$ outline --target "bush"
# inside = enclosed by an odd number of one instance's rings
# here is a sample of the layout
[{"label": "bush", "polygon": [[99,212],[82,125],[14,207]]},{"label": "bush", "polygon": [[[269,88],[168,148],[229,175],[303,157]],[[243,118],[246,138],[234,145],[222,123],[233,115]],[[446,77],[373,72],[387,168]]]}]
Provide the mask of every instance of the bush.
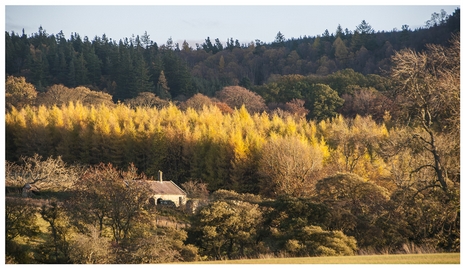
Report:
[{"label": "bush", "polygon": [[305,256],[309,255],[312,256],[347,256],[354,255],[357,249],[357,246],[355,238],[346,235],[340,231],[327,231],[318,226],[305,226],[300,232],[299,241],[303,246],[300,255]]}]

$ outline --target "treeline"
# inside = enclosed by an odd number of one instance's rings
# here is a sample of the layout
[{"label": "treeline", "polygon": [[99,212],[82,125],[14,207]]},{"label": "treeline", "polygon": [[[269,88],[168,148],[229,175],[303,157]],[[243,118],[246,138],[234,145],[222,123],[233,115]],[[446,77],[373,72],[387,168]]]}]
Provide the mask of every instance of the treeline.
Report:
[{"label": "treeline", "polygon": [[6,50],[6,74],[25,77],[42,93],[47,87],[56,84],[62,84],[68,87],[85,86],[96,91],[102,91],[113,96],[114,101],[135,97],[141,92],[152,92],[165,99],[175,98],[182,99],[201,93],[210,97],[224,86],[237,85],[253,90],[252,86],[265,84],[275,75],[297,74],[306,76],[310,74],[327,75],[339,70],[349,68],[361,74],[378,74],[390,68],[390,57],[398,50],[409,48],[419,51],[425,49],[424,44],[436,44],[445,45],[451,34],[459,32],[460,8],[451,15],[435,13],[424,28],[412,30],[405,24],[401,31],[383,32],[376,32],[365,20],[352,31],[338,26],[334,35],[327,31],[318,37],[303,37],[286,39],[283,33],[278,33],[274,42],[266,44],[258,40],[249,44],[241,44],[238,40],[228,39],[225,45],[217,38],[213,43],[208,36],[204,44],[196,44],[196,49],[185,42],[180,45],[169,39],[166,44],[159,45],[151,40],[146,31],[143,35],[115,41],[105,35],[91,39],[75,33],[68,40],[62,32],[54,35],[39,27],[39,32],[28,36],[24,33],[5,33]]},{"label": "treeline", "polygon": [[[183,111],[173,105],[162,108],[142,108],[134,109],[122,104],[112,107],[103,106],[95,107],[86,107],[79,103],[60,106],[17,109],[6,115],[7,143],[7,160],[19,160],[21,156],[31,156],[36,153],[42,156],[61,156],[65,162],[86,164],[111,163],[118,167],[124,167],[131,162],[148,176],[155,176],[158,170],[163,170],[167,178],[181,184],[190,179],[198,179],[208,184],[210,190],[221,188],[253,193],[264,192],[260,182],[261,172],[267,173],[266,162],[260,170],[260,162],[270,161],[271,157],[286,158],[286,150],[292,150],[303,155],[298,157],[304,165],[306,159],[313,162],[312,167],[302,167],[302,171],[293,170],[291,165],[282,168],[290,173],[313,172],[301,179],[299,184],[308,185],[307,191],[311,191],[307,180],[317,181],[321,176],[326,176],[329,171],[351,172],[360,171],[361,175],[376,179],[382,178],[383,171],[390,166],[378,154],[368,155],[368,146],[372,150],[387,137],[388,131],[384,125],[378,125],[369,118],[358,117],[353,120],[347,120],[340,117],[319,123],[311,122],[289,116],[285,118],[265,113],[250,115],[244,107],[229,114],[223,112],[214,104],[197,111],[191,108]],[[352,152],[347,152],[343,149],[345,141],[357,139],[358,134],[363,141],[357,141]],[[304,191],[293,186],[286,194],[291,194],[295,191]],[[347,165],[343,159],[353,160],[353,164]],[[268,195],[281,191],[270,189]],[[270,188],[269,183],[262,183],[263,187]],[[280,164],[281,159],[275,159],[276,165]],[[366,137],[366,133],[370,133],[370,137]]]}]

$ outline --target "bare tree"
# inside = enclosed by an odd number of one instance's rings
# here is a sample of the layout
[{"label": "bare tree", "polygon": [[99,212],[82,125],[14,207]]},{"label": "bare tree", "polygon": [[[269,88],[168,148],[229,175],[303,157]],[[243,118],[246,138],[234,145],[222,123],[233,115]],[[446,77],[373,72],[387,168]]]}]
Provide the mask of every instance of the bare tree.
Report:
[{"label": "bare tree", "polygon": [[414,132],[413,139],[417,140],[427,152],[431,153],[431,161],[418,167],[414,172],[418,172],[424,169],[432,169],[441,188],[447,191],[448,171],[444,161],[444,157],[438,147],[438,137],[441,133],[450,135],[450,140],[459,148],[460,92],[460,41],[458,36],[454,36],[449,47],[427,44],[425,52],[416,52],[408,48],[396,53],[392,58],[394,65],[391,71],[391,77],[397,83],[396,94],[403,101],[401,105],[404,109],[407,122],[412,127],[419,127],[421,131]]},{"label": "bare tree", "polygon": [[48,87],[46,92],[39,94],[37,98],[37,104],[40,105],[50,106],[55,105],[60,106],[64,104],[67,105],[70,101],[74,101],[75,97],[71,89],[65,86],[60,84],[61,85],[55,85]]},{"label": "bare tree", "polygon": [[371,88],[361,88],[355,89],[353,94],[343,94],[342,97],[344,99],[344,103],[340,111],[342,115],[354,118],[356,115],[365,116],[371,115],[373,119],[381,123],[386,112],[393,114],[392,110],[393,105],[391,100],[380,92],[375,89],[370,87]]},{"label": "bare tree", "polygon": [[129,99],[126,99],[124,102],[128,105],[134,108],[138,107],[149,108],[158,107],[156,108],[161,108],[168,105],[169,103],[168,101],[164,100],[157,96],[153,93],[149,92],[140,92],[137,97]]},{"label": "bare tree", "polygon": [[21,157],[19,165],[11,162],[6,161],[5,182],[6,186],[17,187],[23,188],[23,195],[28,196],[31,192],[39,191],[43,188],[59,190],[66,190],[73,186],[77,180],[82,168],[67,166],[60,156],[54,158],[51,156],[44,160],[39,154],[35,154],[31,157]]},{"label": "bare tree", "polygon": [[84,220],[88,224],[99,227],[101,231],[106,227],[110,227],[113,234],[113,239],[120,244],[122,240],[130,238],[138,221],[147,221],[144,208],[148,203],[150,195],[149,187],[146,183],[147,177],[143,174],[137,174],[137,169],[131,163],[126,172],[122,171],[114,167],[110,164],[106,165],[102,163],[101,164],[88,168],[81,178],[78,185],[79,192],[75,202],[75,207],[79,210],[73,212],[76,219]]},{"label": "bare tree", "polygon": [[298,119],[301,119],[306,117],[309,112],[309,110],[304,107],[305,101],[301,99],[297,99],[295,98],[285,104],[285,109],[288,111]]},{"label": "bare tree", "polygon": [[189,198],[199,198],[204,199],[208,198],[209,193],[207,188],[207,184],[201,182],[196,180],[191,180],[186,182],[181,184],[181,185],[186,192]]},{"label": "bare tree", "polygon": [[183,109],[187,109],[189,107],[198,111],[202,110],[204,106],[209,106],[213,104],[213,102],[209,97],[204,95],[200,93],[198,93],[196,94],[181,104]]},{"label": "bare tree", "polygon": [[89,227],[90,233],[89,235],[85,234],[77,234],[75,238],[70,243],[70,257],[71,261],[75,264],[109,264],[113,262],[115,258],[112,252],[110,247],[111,243],[110,239],[102,236],[100,232],[97,228],[92,226],[93,227]]},{"label": "bare tree", "polygon": [[95,106],[99,105],[104,104],[108,106],[113,106],[112,96],[107,93],[97,91],[93,91],[86,87],[81,86],[74,88],[69,88],[65,86],[60,84],[61,85],[55,85],[48,87],[46,92],[39,94],[37,98],[37,104],[40,105],[51,106],[55,105],[59,106],[63,105],[67,105],[71,102],[79,102],[84,105],[89,106],[93,105]]},{"label": "bare tree", "polygon": [[306,194],[306,192],[311,191],[314,182],[311,182],[312,174],[322,168],[323,156],[322,150],[316,146],[311,146],[305,142],[296,137],[281,138],[271,139],[263,148],[264,153],[259,160],[259,172],[262,176],[261,189],[262,193],[273,196],[286,195],[301,196]]},{"label": "bare tree", "polygon": [[222,90],[216,93],[216,97],[221,101],[224,102],[232,108],[240,109],[243,104],[246,108],[251,114],[264,111],[266,107],[264,99],[259,95],[242,87],[238,86],[229,86],[222,89]]}]

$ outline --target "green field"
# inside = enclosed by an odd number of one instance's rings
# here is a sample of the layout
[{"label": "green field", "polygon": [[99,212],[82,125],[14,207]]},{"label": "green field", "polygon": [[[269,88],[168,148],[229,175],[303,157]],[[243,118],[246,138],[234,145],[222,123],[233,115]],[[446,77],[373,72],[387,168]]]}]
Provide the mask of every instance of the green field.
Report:
[{"label": "green field", "polygon": [[368,255],[360,256],[316,257],[292,258],[282,258],[237,260],[200,262],[195,263],[218,264],[460,264],[460,253],[439,253],[437,254],[413,254],[391,255]]}]

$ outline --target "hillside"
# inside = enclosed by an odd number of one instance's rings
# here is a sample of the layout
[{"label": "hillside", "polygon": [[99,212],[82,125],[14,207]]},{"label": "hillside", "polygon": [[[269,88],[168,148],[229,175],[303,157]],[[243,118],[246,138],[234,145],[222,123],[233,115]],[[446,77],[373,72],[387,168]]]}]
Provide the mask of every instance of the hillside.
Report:
[{"label": "hillside", "polygon": [[[458,8],[454,13],[439,21],[429,21],[428,25],[419,29],[409,29],[407,25],[401,30],[386,32],[374,32],[368,22],[363,21],[357,28],[352,30],[339,28],[333,33],[327,32],[320,36],[312,37],[286,38],[279,32],[274,43],[268,44],[258,41],[250,44],[241,44],[239,40],[220,40],[207,37],[204,44],[175,44],[169,39],[166,44],[157,44],[146,34],[117,41],[105,35],[91,39],[75,33],[69,38],[62,33],[48,34],[45,29],[39,28],[38,32],[28,36],[24,33],[5,33],[6,49],[6,75],[23,76],[41,92],[45,91],[47,87],[56,84],[62,84],[67,87],[85,86],[93,90],[105,92],[113,96],[114,101],[137,97],[140,92],[152,92],[163,98],[179,99],[188,98],[199,92],[210,97],[225,86],[238,85],[253,91],[253,86],[263,85],[277,75],[299,74],[304,76],[313,75],[325,76],[347,68],[364,75],[371,74],[381,75],[391,67],[390,58],[395,52],[407,47],[419,51],[425,49],[425,44],[433,44],[446,45],[452,34],[460,31],[460,11]],[[168,91],[164,91],[163,87],[167,87]]]},{"label": "hillside", "polygon": [[[5,259],[6,263],[47,264],[141,264],[254,259],[265,257],[304,257],[351,256],[368,254],[455,253],[439,257],[454,263],[460,251],[460,33],[459,29],[460,9],[441,21],[429,21],[427,28],[375,33],[364,20],[354,32],[338,29],[335,35],[286,39],[279,32],[275,42],[241,45],[231,39],[226,46],[208,39],[194,50],[187,44],[156,45],[146,36],[114,42],[105,36],[90,39],[74,34],[69,41],[62,34],[50,35],[43,29],[31,36],[6,33],[5,127]],[[182,196],[157,196],[150,184],[158,173],[183,188]],[[417,264],[436,255],[418,256]],[[173,198],[181,205],[166,200]]]}]

